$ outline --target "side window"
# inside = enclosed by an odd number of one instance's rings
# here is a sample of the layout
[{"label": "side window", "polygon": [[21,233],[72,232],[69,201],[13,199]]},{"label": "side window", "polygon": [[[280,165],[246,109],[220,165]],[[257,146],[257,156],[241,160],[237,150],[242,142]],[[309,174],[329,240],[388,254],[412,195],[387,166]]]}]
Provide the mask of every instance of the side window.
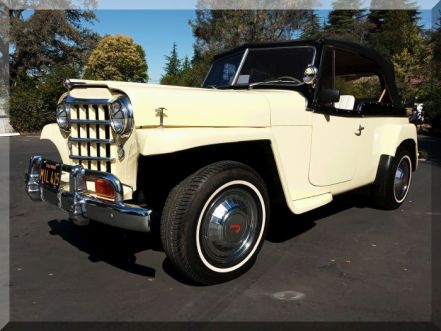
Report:
[{"label": "side window", "polygon": [[381,88],[381,82],[377,74],[366,74],[364,75],[342,75],[336,77],[336,88],[339,89],[342,95],[352,95],[358,100],[365,99],[373,102],[377,101],[381,96],[382,91]]},{"label": "side window", "polygon": [[340,101],[334,105],[336,109],[350,111],[357,110],[358,105],[367,102],[386,102],[387,92],[383,87],[381,77],[377,74],[381,71],[377,64],[373,61],[355,53],[347,52],[340,50],[335,50],[335,88],[340,90]]}]

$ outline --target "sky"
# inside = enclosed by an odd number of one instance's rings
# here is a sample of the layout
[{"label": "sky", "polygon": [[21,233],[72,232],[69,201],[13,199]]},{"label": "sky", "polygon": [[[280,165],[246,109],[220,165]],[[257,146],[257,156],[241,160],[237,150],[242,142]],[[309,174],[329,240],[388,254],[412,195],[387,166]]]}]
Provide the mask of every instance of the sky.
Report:
[{"label": "sky", "polygon": [[[95,10],[98,20],[91,28],[101,35],[110,34],[123,34],[132,37],[136,43],[140,44],[145,49],[149,70],[148,68],[149,80],[150,83],[158,83],[164,72],[165,61],[165,56],[169,54],[172,48],[173,42],[176,42],[179,56],[183,58],[187,55],[190,59],[193,54],[193,49],[194,39],[191,28],[187,21],[195,18],[195,10]],[[431,25],[431,15],[430,11],[422,11],[420,24],[429,29]],[[323,19],[327,16],[327,11],[320,11],[319,16]]]},{"label": "sky", "polygon": [[132,37],[136,43],[141,45],[145,49],[148,66],[149,82],[154,83],[158,83],[163,73],[163,68],[165,64],[165,55],[169,54],[172,48],[174,42],[176,42],[179,56],[183,58],[186,56],[192,57],[194,40],[191,28],[187,21],[195,18],[195,10],[95,10],[98,20],[91,28],[101,35],[110,34],[123,34]]}]

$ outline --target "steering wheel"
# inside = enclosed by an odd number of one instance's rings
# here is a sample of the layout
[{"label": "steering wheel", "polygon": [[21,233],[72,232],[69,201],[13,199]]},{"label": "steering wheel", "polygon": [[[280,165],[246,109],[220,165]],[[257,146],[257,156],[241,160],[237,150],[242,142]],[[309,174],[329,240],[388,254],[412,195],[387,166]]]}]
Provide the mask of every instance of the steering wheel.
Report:
[{"label": "steering wheel", "polygon": [[298,79],[294,77],[290,76],[280,76],[282,77],[278,77],[277,80],[289,80],[299,84],[303,84],[303,81],[301,81]]}]

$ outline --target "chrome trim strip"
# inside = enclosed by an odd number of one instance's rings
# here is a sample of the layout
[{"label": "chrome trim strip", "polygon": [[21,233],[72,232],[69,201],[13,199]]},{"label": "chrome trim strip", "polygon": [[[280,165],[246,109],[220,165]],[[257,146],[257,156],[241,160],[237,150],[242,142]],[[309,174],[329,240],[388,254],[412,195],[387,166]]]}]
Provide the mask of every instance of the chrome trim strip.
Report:
[{"label": "chrome trim strip", "polygon": [[87,124],[109,125],[111,124],[111,121],[109,120],[96,120],[78,119],[71,119],[70,122],[72,124]]},{"label": "chrome trim strip", "polygon": [[75,138],[70,136],[68,139],[68,141],[75,142],[81,142],[88,143],[86,142],[92,143],[113,144],[115,141],[112,139],[106,139],[88,138]]},{"label": "chrome trim strip", "polygon": [[237,70],[235,74],[235,76],[230,86],[235,86],[239,77],[239,75],[241,71],[247,57],[249,52],[249,48],[248,47],[245,51],[241,61]]},{"label": "chrome trim strip", "polygon": [[95,105],[107,105],[111,103],[111,100],[109,99],[87,99],[75,98],[73,97],[69,96],[63,101],[70,104],[80,104]]},{"label": "chrome trim strip", "polygon": [[75,160],[100,161],[112,162],[116,159],[115,158],[107,157],[97,157],[91,156],[73,155],[69,155],[69,158]]}]

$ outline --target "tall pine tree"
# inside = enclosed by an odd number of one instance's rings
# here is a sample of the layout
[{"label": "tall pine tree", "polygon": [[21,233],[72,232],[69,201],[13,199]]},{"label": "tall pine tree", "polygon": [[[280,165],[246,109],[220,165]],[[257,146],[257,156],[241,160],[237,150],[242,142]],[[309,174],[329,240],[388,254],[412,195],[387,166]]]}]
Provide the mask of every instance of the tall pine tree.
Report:
[{"label": "tall pine tree", "polygon": [[433,32],[430,39],[434,47],[434,58],[435,62],[436,72],[437,79],[441,79],[441,16],[436,24],[436,28]]},{"label": "tall pine tree", "polygon": [[[371,10],[368,16],[368,19],[371,25],[368,37],[368,42],[370,46],[376,49],[385,56],[390,58],[394,55],[402,52],[406,49],[410,50],[418,44],[418,40],[414,37],[421,33],[420,28],[417,24],[419,17],[419,12],[415,9],[415,4],[407,0],[394,0],[389,2],[387,6],[393,6],[396,8],[410,8],[407,10]],[[378,8],[385,5],[383,0],[372,0],[372,8]]]},{"label": "tall pine tree", "polygon": [[174,42],[170,54],[165,56],[166,62],[164,69],[165,73],[161,79],[160,83],[164,85],[178,85],[179,80],[182,73],[182,69],[181,60],[179,59],[176,42]]},{"label": "tall pine tree", "polygon": [[321,24],[320,23],[320,18],[314,11],[310,11],[312,12],[308,13],[306,21],[302,27],[302,32],[300,36],[301,39],[318,39],[323,36],[323,28]]},{"label": "tall pine tree", "polygon": [[365,10],[360,9],[363,3],[359,0],[353,0],[349,1],[343,0],[336,0],[332,3],[333,9],[329,14],[328,21],[325,30],[325,35],[332,38],[353,41],[359,43],[365,43],[367,33],[369,29],[369,23],[366,18]]}]

